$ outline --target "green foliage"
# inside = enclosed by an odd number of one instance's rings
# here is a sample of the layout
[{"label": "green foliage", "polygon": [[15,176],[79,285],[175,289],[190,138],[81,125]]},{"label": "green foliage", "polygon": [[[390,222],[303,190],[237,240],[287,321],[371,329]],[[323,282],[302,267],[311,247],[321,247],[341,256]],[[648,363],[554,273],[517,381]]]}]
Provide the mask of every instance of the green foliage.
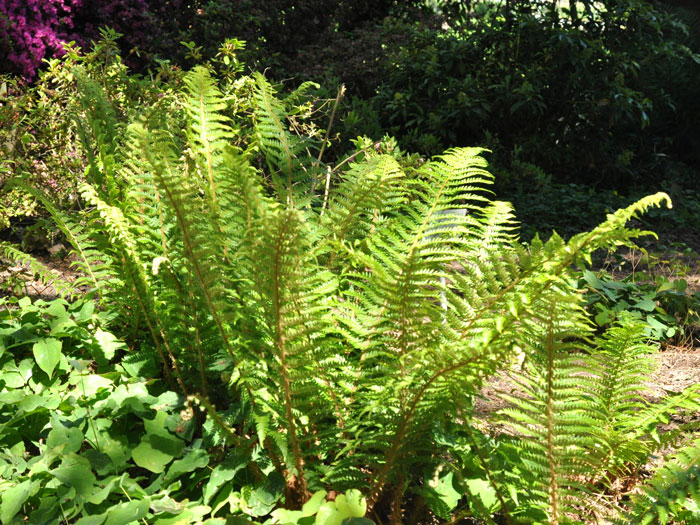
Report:
[{"label": "green foliage", "polygon": [[[113,117],[112,133],[119,132],[115,122],[124,118],[128,113],[150,105],[168,92],[167,86],[158,79],[162,75],[169,80],[174,71],[168,68],[159,72],[155,82],[146,82],[136,76],[128,75],[117,49],[116,42],[120,35],[105,29],[92,49],[83,53],[76,47],[68,47],[65,57],[48,60],[47,68],[33,87],[25,86],[15,77],[5,76],[0,81],[0,119],[4,124],[0,130],[0,190],[9,178],[18,177],[52,195],[55,203],[64,209],[76,208],[79,198],[77,187],[82,181],[85,164],[84,153],[91,157],[92,149],[81,150],[79,129],[74,120],[75,113],[79,111],[80,100],[75,83],[74,68],[79,65],[99,80],[105,102],[92,110]],[[36,215],[41,208],[37,208],[37,201],[23,192],[17,190],[8,192],[0,192],[0,230],[9,227],[11,218]]]},{"label": "green foliage", "polygon": [[[148,378],[154,371],[145,354],[125,353],[126,345],[101,327],[109,321],[105,314],[95,311],[93,303],[81,301],[71,304],[59,299],[52,302],[21,300],[16,304],[1,304],[6,308],[0,315],[0,354],[1,384],[0,487],[3,491],[0,520],[4,524],[23,523],[27,518],[32,523],[128,523],[145,518],[152,523],[202,523],[206,517],[215,515],[225,505],[232,509],[243,509],[248,516],[265,516],[281,495],[279,483],[275,488],[274,477],[264,483],[239,474],[241,492],[235,494],[223,484],[245,469],[246,458],[233,454],[221,461],[216,450],[204,447],[209,436],[205,426],[202,438],[195,437],[196,419],[186,399]],[[316,523],[339,524],[344,518],[364,516],[366,504],[358,491],[337,496],[334,503],[323,503],[326,492],[318,493],[301,511],[305,517],[316,517]],[[272,523],[300,523],[292,512],[278,511]],[[208,519],[206,524],[224,524],[225,519]]]},{"label": "green foliage", "polygon": [[[303,523],[317,502],[316,522],[336,523],[360,513],[363,493],[369,514],[398,524],[407,516],[434,513],[447,519],[470,515],[493,521],[495,511],[529,522],[560,523],[610,476],[638,466],[650,449],[647,438],[674,410],[699,408],[695,389],[648,408],[630,394],[642,381],[647,348],[636,324],[619,325],[594,342],[574,267],[583,265],[595,250],[628,243],[645,232],[624,225],[648,208],[670,202],[665,194],[652,195],[612,214],[591,232],[520,245],[512,205],[487,198],[493,178],[479,148],[455,148],[423,164],[383,153],[390,143],[365,146],[336,166],[322,162],[319,135],[294,125],[295,94],[281,101],[263,75],[255,75],[253,134],[245,134],[227,111],[225,97],[208,70],[200,66],[185,75],[178,108],[161,105],[137,117],[118,138],[105,123],[105,113],[91,111],[105,100],[93,80],[76,73],[83,96],[85,147],[93,152],[87,183],[80,189],[87,204],[81,225],[91,233],[72,237],[75,249],[102,254],[84,263],[107,265],[109,278],[96,280],[95,297],[116,313],[138,351],[113,368],[137,376],[158,365],[178,396],[173,408],[199,407],[184,426],[202,437],[192,441],[167,427],[168,411],[152,413],[152,406],[136,406],[144,429],[128,438],[128,457],[119,460],[127,471],[132,460],[148,481],[143,493],[125,491],[132,501],[100,511],[145,516],[163,492],[198,516],[276,517]],[[485,380],[510,366],[518,350],[528,358],[516,384],[525,392],[508,413],[510,426],[522,430],[518,438],[493,440],[479,432],[470,407]],[[55,475],[72,491],[73,516],[85,509],[97,478],[77,450],[65,456]],[[39,373],[57,376],[54,343],[37,347]],[[222,455],[205,483],[197,466],[203,461],[196,449]],[[35,490],[21,478],[12,485],[14,502]],[[320,490],[346,491],[325,504]],[[190,482],[172,483],[185,468]],[[513,475],[520,472],[526,485],[517,487]],[[282,507],[303,515],[275,511]]]},{"label": "green foliage", "polygon": [[[618,188],[635,184],[656,188],[660,178],[695,187],[692,174],[698,166],[688,142],[695,134],[690,116],[696,114],[693,96],[700,61],[682,19],[654,4],[637,0],[594,2],[575,2],[582,8],[574,12],[552,8],[556,2],[514,0],[506,3],[484,2],[462,3],[463,10],[447,20],[410,18],[374,25],[375,37],[368,37],[366,28],[353,34],[367,52],[364,79],[357,67],[346,73],[332,64],[328,69],[342,81],[360,85],[362,100],[350,106],[349,124],[352,130],[356,120],[370,122],[378,120],[382,128],[398,138],[403,147],[431,155],[450,145],[494,143],[499,161],[511,169],[520,161],[539,166],[560,182],[592,184]],[[336,55],[332,44],[322,48]],[[319,53],[307,62],[319,61]],[[685,132],[676,134],[679,124]]]},{"label": "green foliage", "polygon": [[687,292],[687,283],[684,279],[670,280],[659,275],[655,282],[637,282],[642,276],[631,275],[621,280],[616,280],[605,274],[597,275],[589,271],[584,271],[583,278],[592,292],[589,296],[588,303],[595,315],[594,320],[600,327],[608,325],[617,319],[623,312],[632,318],[645,321],[645,329],[646,335],[656,340],[666,340],[676,338],[682,340],[687,327],[698,320],[698,309],[700,294]]},{"label": "green foliage", "polygon": [[700,500],[699,468],[700,450],[696,442],[678,451],[674,457],[655,473],[654,477],[649,480],[642,488],[642,493],[633,495],[629,512],[626,518],[631,522],[643,524],[658,523],[667,524],[671,519],[681,522],[692,523],[700,518],[700,510],[697,505]]}]

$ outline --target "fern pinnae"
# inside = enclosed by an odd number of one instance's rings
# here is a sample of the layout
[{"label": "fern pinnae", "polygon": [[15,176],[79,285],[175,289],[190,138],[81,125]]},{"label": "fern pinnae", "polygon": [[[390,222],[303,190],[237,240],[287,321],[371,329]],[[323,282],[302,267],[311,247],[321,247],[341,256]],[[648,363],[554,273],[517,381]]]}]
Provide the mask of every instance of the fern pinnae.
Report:
[{"label": "fern pinnae", "polygon": [[[183,241],[187,261],[191,265],[200,290],[204,297],[226,349],[233,360],[237,359],[223,316],[224,304],[222,304],[220,279],[223,273],[215,268],[216,264],[208,250],[206,236],[196,232],[196,227],[186,208],[186,189],[188,184],[178,172],[165,141],[161,140],[151,140],[148,135],[143,135],[143,144],[147,159],[153,169],[153,174],[159,190],[163,193],[175,215]],[[208,270],[203,267],[207,264],[215,266]],[[175,184],[179,184],[180,190],[176,189]],[[150,151],[155,152],[157,156],[151,155]]]},{"label": "fern pinnae", "polygon": [[72,298],[81,294],[74,283],[64,279],[54,270],[52,270],[43,263],[30,255],[24,252],[18,247],[4,241],[0,241],[0,255],[23,266],[28,266],[34,276],[38,276],[38,280],[53,287],[57,296],[64,298]]},{"label": "fern pinnae", "polygon": [[[253,75],[256,82],[255,98],[257,105],[255,113],[256,118],[255,125],[258,133],[260,146],[272,171],[273,178],[280,187],[279,196],[284,195],[285,202],[290,206],[294,206],[296,194],[294,187],[298,182],[307,182],[299,180],[306,175],[308,170],[299,159],[299,153],[303,145],[299,138],[289,132],[283,123],[286,118],[286,112],[283,105],[275,96],[274,90],[267,79],[260,72]],[[281,172],[284,179],[280,180],[277,175],[277,171]],[[306,184],[301,185],[306,189]],[[280,190],[285,187],[285,191]]]},{"label": "fern pinnae", "polygon": [[185,76],[184,80],[188,95],[188,101],[185,105],[189,118],[188,138],[195,159],[204,158],[203,167],[207,183],[206,187],[208,196],[207,201],[211,209],[211,215],[216,221],[219,216],[219,198],[217,186],[218,173],[220,169],[226,144],[234,138],[228,118],[224,116],[223,112],[226,108],[223,96],[207,69],[202,66],[197,66]]},{"label": "fern pinnae", "polygon": [[[43,192],[29,185],[18,179],[8,181],[8,187],[16,187],[29,194],[40,202],[49,213],[59,229],[66,237],[80,261],[79,269],[85,273],[92,292],[104,291],[111,280],[109,275],[110,267],[109,261],[104,261],[106,254],[99,252],[81,228],[70,221],[66,213],[59,210]],[[77,284],[82,284],[79,277]]]},{"label": "fern pinnae", "polygon": [[700,499],[700,441],[696,440],[675,453],[673,458],[662,467],[654,473],[653,477],[641,486],[641,492],[633,495],[620,523],[638,523],[644,525],[650,525],[654,523],[668,523],[672,516],[686,523],[694,523],[697,519],[697,503]]},{"label": "fern pinnae", "polygon": [[[153,301],[154,294],[152,290],[152,285],[145,271],[133,238],[129,230],[127,221],[119,209],[102,201],[93,188],[85,183],[82,187],[82,194],[86,201],[94,205],[100,215],[111,238],[124,258],[123,270],[126,274],[135,292],[138,303],[142,311],[162,363],[165,375],[169,382],[173,382],[170,370],[170,363],[176,366],[173,354],[160,322],[160,318]],[[185,393],[187,392],[183,380],[176,367],[176,380]],[[164,346],[171,360],[166,357]]]},{"label": "fern pinnae", "polygon": [[370,233],[378,214],[401,198],[401,184],[404,174],[394,159],[388,156],[378,156],[358,165],[353,166],[342,175],[342,181],[336,189],[329,205],[325,221],[328,225],[335,240],[341,243],[347,238],[363,237]]}]

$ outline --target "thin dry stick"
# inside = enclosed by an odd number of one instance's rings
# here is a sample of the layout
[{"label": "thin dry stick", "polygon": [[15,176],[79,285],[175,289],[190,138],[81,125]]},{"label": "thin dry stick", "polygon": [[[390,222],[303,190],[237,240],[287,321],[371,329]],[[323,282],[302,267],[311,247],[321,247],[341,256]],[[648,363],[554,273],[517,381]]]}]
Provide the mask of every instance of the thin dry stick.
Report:
[{"label": "thin dry stick", "polygon": [[[341,85],[339,89],[337,97],[336,97],[329,121],[328,127],[326,131],[320,151],[318,156],[314,163],[314,166],[319,166],[326,148],[335,117],[338,106],[344,97],[345,91],[345,86]],[[324,209],[327,196],[330,173],[328,173],[326,183],[326,192],[324,198]],[[316,181],[314,180],[311,187],[311,194],[314,194],[316,187]]]},{"label": "thin dry stick", "polygon": [[323,203],[320,215],[323,216],[328,202],[329,193],[330,187],[330,183],[332,171],[329,165],[327,169]]},{"label": "thin dry stick", "polygon": [[322,146],[315,164],[319,165],[321,161],[326,148],[335,117],[336,112],[339,104],[344,97],[345,91],[345,87],[343,83],[340,87],[336,98],[334,104],[331,114],[327,131],[326,132]]}]

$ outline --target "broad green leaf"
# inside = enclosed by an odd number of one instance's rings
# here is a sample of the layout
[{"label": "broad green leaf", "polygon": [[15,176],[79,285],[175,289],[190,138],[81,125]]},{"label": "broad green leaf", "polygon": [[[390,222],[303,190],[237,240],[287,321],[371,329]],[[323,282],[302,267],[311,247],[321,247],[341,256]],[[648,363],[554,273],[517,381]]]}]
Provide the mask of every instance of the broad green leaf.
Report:
[{"label": "broad green leaf", "polygon": [[149,499],[144,499],[142,500],[135,500],[117,505],[111,507],[107,514],[107,519],[104,523],[104,525],[127,525],[141,519],[147,515],[149,507]]},{"label": "broad green leaf", "polygon": [[417,490],[424,498],[434,513],[443,519],[448,519],[451,512],[456,506],[462,495],[453,488],[453,472],[449,472],[448,474],[434,482],[432,481],[427,485]]},{"label": "broad green leaf", "polygon": [[251,491],[247,499],[248,511],[251,515],[258,517],[267,515],[272,510],[283,494],[285,483],[284,478],[278,473],[274,471],[268,477],[261,482],[255,485],[254,490]]},{"label": "broad green leaf", "polygon": [[341,525],[343,520],[349,516],[339,513],[334,502],[324,502],[320,507],[316,515],[315,525]]},{"label": "broad green leaf", "polygon": [[54,369],[58,363],[61,356],[62,342],[54,338],[44,338],[33,345],[33,354],[37,364],[42,371],[43,371],[51,378]]},{"label": "broad green leaf", "polygon": [[366,499],[359,490],[355,489],[351,489],[345,492],[347,506],[348,504],[352,517],[360,518],[364,516],[367,510],[367,506]]},{"label": "broad green leaf", "polygon": [[144,419],[144,426],[148,435],[156,435],[164,437],[174,437],[168,430],[166,426],[168,414],[162,410],[158,410],[156,413],[155,418],[151,419]]},{"label": "broad green leaf", "polygon": [[638,302],[633,307],[644,311],[649,312],[653,311],[656,307],[656,303],[652,298],[645,297],[644,299]]},{"label": "broad green leaf", "polygon": [[97,374],[88,374],[90,375],[81,376],[77,383],[78,389],[79,392],[86,397],[91,397],[95,395],[100,388],[108,388],[113,385],[113,382],[109,379]]},{"label": "broad green leaf", "polygon": [[46,404],[46,399],[42,396],[33,394],[25,395],[19,404],[18,408],[26,413],[32,412],[37,408]]},{"label": "broad green leaf", "polygon": [[79,312],[75,315],[78,320],[82,321],[86,321],[92,318],[94,310],[95,305],[93,301],[89,301],[84,303]]},{"label": "broad green leaf", "polygon": [[241,454],[234,453],[214,468],[204,489],[203,494],[203,500],[207,505],[223,484],[232,479],[238,471],[242,469],[248,462],[248,458]]},{"label": "broad green leaf", "polygon": [[140,443],[132,452],[132,458],[137,465],[154,473],[160,473],[164,471],[166,465],[174,459],[173,455],[162,451],[155,447],[151,443],[150,436],[144,436]]},{"label": "broad green leaf", "polygon": [[20,510],[22,506],[32,493],[39,486],[39,482],[32,482],[30,479],[23,482],[3,491],[2,494],[2,501],[0,504],[0,521],[4,524],[10,523],[10,521]]},{"label": "broad green leaf", "polygon": [[97,505],[101,504],[114,490],[118,483],[120,478],[119,476],[113,476],[107,480],[100,480],[100,484],[105,486],[96,492],[95,491],[87,501],[92,504]]},{"label": "broad green leaf", "polygon": [[4,382],[6,388],[20,388],[25,385],[28,378],[24,376],[14,362],[7,362],[0,373],[0,381]]},{"label": "broad green leaf", "polygon": [[93,489],[96,479],[91,469],[91,466],[88,460],[76,454],[68,454],[63,460],[60,466],[51,472],[60,481],[75,488],[76,492],[81,498],[86,499],[92,494]]},{"label": "broad green leaf", "polygon": [[320,490],[315,493],[303,506],[301,510],[302,516],[312,516],[317,512],[321,505],[325,500],[327,493],[325,490]]},{"label": "broad green leaf", "polygon": [[191,451],[181,459],[174,461],[167,473],[163,482],[167,484],[181,475],[205,467],[209,461],[209,456],[206,450],[201,449],[197,449]]},{"label": "broad green leaf", "polygon": [[602,290],[604,287],[604,283],[592,272],[588,270],[583,270],[583,276],[584,280],[595,290]]},{"label": "broad green leaf", "polygon": [[99,346],[99,350],[101,351],[101,355],[95,356],[98,360],[104,359],[102,360],[109,361],[114,357],[116,350],[125,347],[124,343],[118,340],[112,333],[104,331],[99,327],[94,334]]},{"label": "broad green leaf", "polygon": [[485,508],[492,512],[497,511],[497,496],[495,491],[488,481],[480,478],[466,480],[466,483],[471,494],[479,498]]},{"label": "broad green leaf", "polygon": [[97,515],[87,516],[80,519],[74,525],[102,525],[107,517],[107,513]]},{"label": "broad green leaf", "polygon": [[77,453],[81,448],[84,437],[80,429],[76,427],[64,427],[57,419],[53,419],[52,423],[54,426],[48,435],[46,442],[47,449],[63,455],[73,453]]},{"label": "broad green leaf", "polygon": [[152,377],[157,374],[158,370],[155,357],[151,352],[142,351],[136,354],[129,354],[127,358],[122,360],[120,364],[130,377]]},{"label": "broad green leaf", "polygon": [[177,516],[166,518],[162,518],[155,520],[154,525],[189,525],[192,523],[199,523],[204,516],[210,514],[211,508],[204,505],[195,505],[184,511]]},{"label": "broad green leaf", "polygon": [[100,451],[104,453],[109,457],[115,468],[118,471],[126,467],[128,461],[131,455],[127,440],[125,436],[120,436],[112,437],[108,432],[98,433],[98,439]]},{"label": "broad green leaf", "polygon": [[163,496],[163,497],[155,499],[151,499],[150,506],[151,511],[155,513],[162,513],[164,512],[173,515],[180,514],[183,510],[185,505],[167,496]]}]

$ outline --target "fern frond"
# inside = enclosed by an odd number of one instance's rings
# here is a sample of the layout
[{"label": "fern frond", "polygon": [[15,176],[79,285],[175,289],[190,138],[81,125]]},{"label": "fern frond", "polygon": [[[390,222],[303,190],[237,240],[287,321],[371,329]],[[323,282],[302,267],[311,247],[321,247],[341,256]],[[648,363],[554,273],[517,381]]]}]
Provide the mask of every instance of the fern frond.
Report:
[{"label": "fern frond", "polygon": [[73,284],[76,288],[87,287],[87,293],[91,295],[109,296],[113,291],[119,289],[121,283],[115,276],[112,258],[103,249],[101,241],[86,227],[71,219],[67,212],[61,210],[53,204],[49,197],[40,190],[28,185],[22,181],[15,179],[7,182],[10,187],[15,187],[29,194],[42,204],[49,213],[59,229],[73,248],[72,252],[77,259],[71,265],[77,268],[80,274]]},{"label": "fern frond", "polygon": [[287,431],[287,441],[300,490],[306,491],[304,463],[309,454],[303,450],[300,416],[312,420],[329,416],[328,405],[319,402],[318,391],[325,389],[322,382],[317,382],[326,354],[320,352],[325,347],[320,343],[325,336],[331,304],[327,299],[333,295],[338,283],[332,274],[318,267],[310,257],[315,233],[309,229],[301,212],[279,206],[269,210],[257,226],[253,248],[258,258],[269,257],[269,265],[258,268],[255,280],[263,322],[263,340],[268,342],[262,346],[264,360],[271,367],[265,380],[269,392],[281,392],[281,399],[275,403],[270,398],[266,404]]},{"label": "fern frond", "polygon": [[255,99],[256,103],[255,124],[260,148],[265,155],[278,195],[284,198],[288,204],[294,204],[295,196],[299,196],[306,192],[312,181],[312,164],[308,156],[301,155],[305,148],[304,142],[296,135],[290,132],[286,123],[287,112],[282,102],[276,98],[274,89],[267,79],[260,73],[254,73],[254,78],[256,82]]},{"label": "fern frond", "polygon": [[396,210],[405,198],[404,174],[397,162],[389,156],[381,155],[360,163],[355,163],[351,168],[340,175],[341,181],[336,187],[330,200],[327,213],[323,216],[323,223],[328,229],[333,240],[339,244],[363,240],[376,231],[379,221],[386,219],[385,215]]},{"label": "fern frond", "polygon": [[[169,342],[164,336],[163,319],[157,311],[156,293],[151,279],[142,260],[136,239],[131,230],[131,226],[127,218],[118,207],[112,206],[101,200],[97,193],[92,186],[85,184],[81,187],[83,198],[95,207],[114,246],[114,251],[121,255],[121,270],[125,273],[127,287],[132,291],[139,307],[145,318],[150,332],[157,349],[167,377],[171,380],[168,359],[162,348],[163,345],[172,359],[173,354],[169,347]],[[188,394],[183,381],[178,372],[178,381],[184,393]],[[173,366],[178,366],[173,361]]]},{"label": "fern frond", "polygon": [[590,371],[589,391],[584,394],[588,412],[594,422],[591,427],[598,440],[599,446],[589,451],[589,477],[594,483],[599,476],[606,477],[618,475],[643,462],[649,451],[636,425],[628,423],[645,405],[641,395],[646,389],[646,382],[656,365],[651,355],[657,350],[648,344],[643,324],[623,317],[620,321],[594,340],[591,355],[587,357],[586,363]]},{"label": "fern frond", "polygon": [[629,229],[625,227],[630,220],[639,216],[651,207],[659,207],[665,204],[668,208],[672,207],[671,198],[665,193],[660,192],[645,197],[625,208],[620,209],[613,213],[608,215],[604,222],[590,232],[578,234],[572,237],[568,243],[570,251],[580,253],[580,261],[591,264],[590,254],[597,249],[601,248],[625,245],[634,246],[633,239],[643,236],[651,236],[656,237],[655,233],[647,230]]},{"label": "fern frond", "polygon": [[641,437],[652,432],[660,424],[667,424],[671,416],[681,411],[696,412],[700,412],[700,384],[695,384],[686,388],[681,392],[672,394],[657,403],[649,405],[636,412],[627,415],[621,422],[627,430],[637,437]]},{"label": "fern frond", "polygon": [[202,66],[197,66],[183,77],[188,97],[185,106],[189,118],[188,141],[191,148],[191,154],[198,166],[205,181],[203,188],[207,195],[206,201],[211,207],[212,217],[216,219],[219,215],[219,191],[217,187],[217,179],[223,163],[223,154],[227,145],[234,137],[231,126],[230,120],[224,113],[226,106],[223,97],[214,80],[207,69]]},{"label": "fern frond", "polygon": [[76,66],[73,70],[80,94],[78,99],[83,115],[77,115],[75,119],[83,150],[87,155],[89,166],[87,173],[87,179],[99,193],[102,199],[112,205],[120,198],[122,190],[120,180],[116,175],[116,167],[119,162],[116,158],[119,133],[119,126],[116,113],[104,90],[96,81],[92,79],[80,68]]},{"label": "fern frond", "polygon": [[700,442],[696,442],[678,451],[675,456],[656,472],[653,477],[642,486],[641,493],[632,496],[628,511],[625,517],[625,522],[646,525],[657,523],[666,524],[671,520],[678,523],[695,523],[700,517],[700,510],[697,505],[700,500]]},{"label": "fern frond", "polygon": [[68,299],[79,296],[81,292],[75,284],[62,278],[58,272],[49,268],[45,264],[24,252],[18,247],[4,241],[0,241],[0,259],[4,258],[29,268],[32,274],[32,279],[36,279],[43,283],[52,287],[55,291],[57,296]]},{"label": "fern frond", "polygon": [[563,289],[558,293],[548,293],[540,311],[549,311],[540,319],[526,320],[521,329],[527,336],[526,342],[530,359],[522,373],[513,375],[521,395],[503,395],[512,406],[503,411],[505,423],[522,436],[523,459],[537,475],[534,482],[548,498],[540,504],[546,509],[551,523],[560,523],[566,514],[582,502],[579,496],[577,479],[589,470],[586,459],[587,450],[596,447],[596,442],[590,432],[592,417],[587,413],[583,393],[589,389],[584,356],[585,343],[591,332],[579,300],[575,295]]},{"label": "fern frond", "polygon": [[173,215],[181,237],[185,262],[188,266],[216,326],[222,342],[232,358],[236,358],[226,314],[231,311],[228,304],[229,292],[226,285],[225,274],[221,266],[222,255],[220,246],[215,242],[219,237],[218,232],[212,230],[211,222],[198,220],[202,211],[197,208],[196,187],[192,184],[165,137],[151,134],[135,126],[134,132],[140,136],[142,153],[152,169],[152,175],[159,193]]}]

